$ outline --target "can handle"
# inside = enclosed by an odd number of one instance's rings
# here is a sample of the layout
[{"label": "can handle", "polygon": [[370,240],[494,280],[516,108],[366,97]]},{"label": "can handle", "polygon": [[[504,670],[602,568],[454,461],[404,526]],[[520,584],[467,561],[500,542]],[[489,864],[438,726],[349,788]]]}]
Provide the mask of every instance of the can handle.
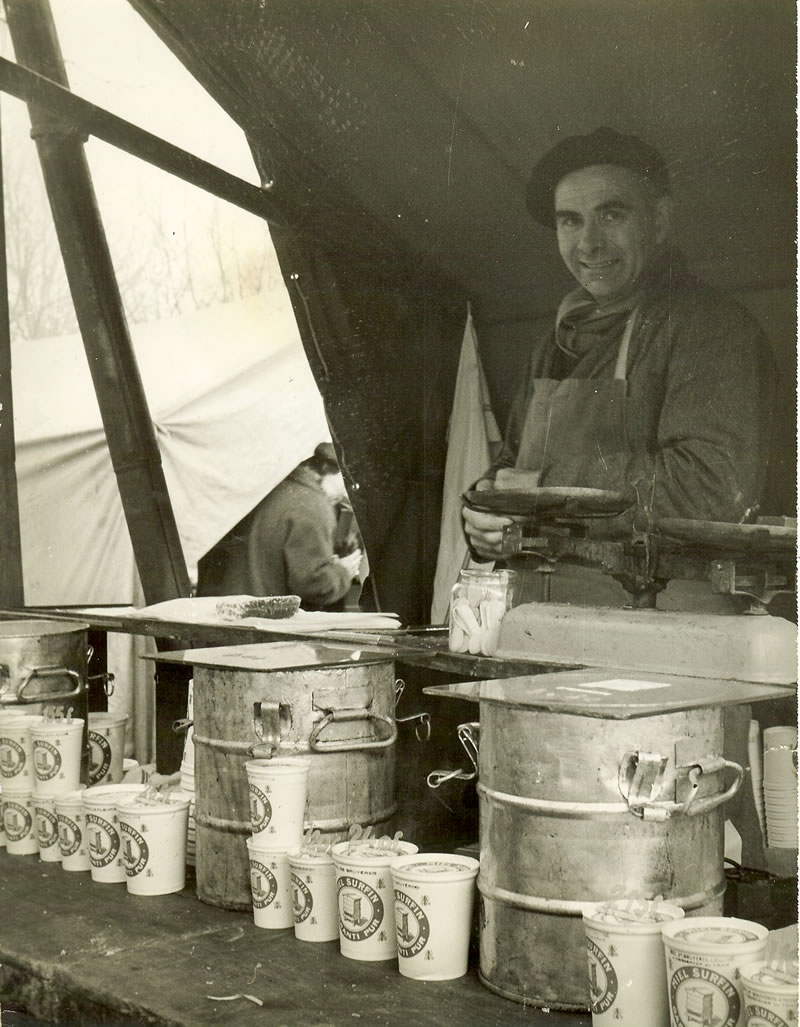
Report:
[{"label": "can handle", "polygon": [[[309,748],[316,752],[347,751],[371,748],[384,748],[393,744],[397,738],[397,727],[393,718],[374,713],[367,709],[359,708],[357,709],[338,709],[326,711],[325,715],[314,727],[309,738]],[[324,731],[331,723],[338,722],[361,721],[373,721],[388,728],[388,735],[384,738],[369,740],[358,740],[354,745],[352,741],[324,741],[320,737]]]},{"label": "can handle", "polygon": [[[624,756],[619,768],[619,788],[631,812],[642,819],[662,821],[680,815],[697,816],[708,812],[732,798],[738,791],[744,778],[744,769],[740,764],[717,756],[706,756],[693,760],[688,766],[689,791],[684,801],[680,802],[659,799],[655,797],[664,784],[666,759],[655,754],[629,752]],[[715,773],[727,769],[733,770],[735,775],[733,782],[722,792],[696,800],[700,784],[700,779],[704,773]],[[640,773],[643,765],[646,769],[646,774]]]},{"label": "can handle", "polygon": [[[47,667],[43,668],[34,668],[24,680],[18,691],[18,701],[25,704],[43,702],[49,703],[61,701],[80,695],[83,690],[83,683],[79,675],[75,670],[64,667]],[[30,697],[25,697],[24,693],[29,684],[36,678],[62,677],[67,676],[75,680],[75,685],[72,691],[68,691],[60,694]]]},{"label": "can handle", "polygon": [[460,769],[448,771],[442,770],[435,770],[429,773],[426,780],[429,788],[436,789],[449,780],[469,781],[478,777],[479,738],[480,728],[479,722],[469,722],[457,726],[457,735],[468,756],[473,768],[472,772],[465,771]]}]

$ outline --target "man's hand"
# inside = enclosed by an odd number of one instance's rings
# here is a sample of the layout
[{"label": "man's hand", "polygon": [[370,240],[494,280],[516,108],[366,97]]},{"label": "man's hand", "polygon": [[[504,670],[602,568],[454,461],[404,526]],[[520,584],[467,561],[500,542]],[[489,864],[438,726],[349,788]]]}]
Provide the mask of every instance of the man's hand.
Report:
[{"label": "man's hand", "polygon": [[[504,528],[512,522],[513,518],[474,510],[466,506],[461,509],[466,533],[473,551],[483,558],[491,560],[500,558],[503,554]],[[494,483],[487,479],[481,479],[476,483],[475,491],[485,491],[493,489]]]},{"label": "man's hand", "polygon": [[362,552],[359,548],[344,556],[338,558],[339,562],[347,571],[351,579],[354,579],[359,573],[362,557]]}]

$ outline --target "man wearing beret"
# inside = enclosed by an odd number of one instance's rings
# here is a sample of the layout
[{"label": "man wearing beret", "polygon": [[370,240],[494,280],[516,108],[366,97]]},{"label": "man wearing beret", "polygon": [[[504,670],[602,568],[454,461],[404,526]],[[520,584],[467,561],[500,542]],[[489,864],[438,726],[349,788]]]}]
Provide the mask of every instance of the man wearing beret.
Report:
[{"label": "man wearing beret", "polygon": [[[560,256],[579,285],[562,299],[552,332],[535,342],[524,381],[513,404],[500,456],[476,488],[510,487],[521,470],[528,485],[578,487],[635,492],[646,517],[676,517],[739,523],[754,519],[765,482],[768,446],[766,428],[773,395],[774,373],[770,347],[758,324],[742,307],[697,280],[687,270],[685,258],[670,245],[671,202],[669,174],[663,156],[638,138],[602,127],[588,135],[565,138],[534,166],[527,191],[528,210],[537,221],[555,230]],[[503,552],[503,528],[510,519],[464,508],[465,528],[473,553],[485,559],[497,559]]]}]

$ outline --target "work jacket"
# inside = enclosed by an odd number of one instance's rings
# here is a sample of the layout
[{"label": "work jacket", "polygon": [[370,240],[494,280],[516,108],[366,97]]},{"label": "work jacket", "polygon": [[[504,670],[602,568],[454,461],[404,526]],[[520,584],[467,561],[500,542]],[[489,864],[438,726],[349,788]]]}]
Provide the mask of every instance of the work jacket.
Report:
[{"label": "work jacket", "polygon": [[351,576],[334,554],[335,513],[331,501],[319,484],[318,476],[307,467],[298,466],[200,562],[198,590],[199,595],[299,595],[305,609],[320,609],[331,606],[344,597],[351,583]]},{"label": "work jacket", "polygon": [[[652,516],[739,522],[754,518],[765,482],[770,443],[769,426],[775,383],[774,363],[770,347],[756,320],[738,304],[689,275],[682,257],[674,252],[641,291],[627,359],[624,442],[616,452],[605,453],[590,445],[562,466],[557,458],[540,466],[539,486],[568,486],[620,491],[634,485]],[[520,440],[536,379],[612,379],[627,318],[624,314],[597,330],[590,322],[575,330],[597,334],[577,341],[577,356],[570,358],[556,345],[555,330],[534,343],[524,380],[512,406],[500,455],[486,477],[493,478],[499,467],[516,466]]]}]

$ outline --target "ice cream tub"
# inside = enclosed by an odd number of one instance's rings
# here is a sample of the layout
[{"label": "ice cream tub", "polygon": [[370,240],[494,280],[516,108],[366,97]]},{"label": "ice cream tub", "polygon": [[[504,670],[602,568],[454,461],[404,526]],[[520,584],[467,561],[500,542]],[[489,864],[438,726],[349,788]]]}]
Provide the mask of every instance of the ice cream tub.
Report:
[{"label": "ice cream tub", "polygon": [[696,1027],[703,1024],[711,1024],[715,1027],[745,1027],[743,996],[739,968],[763,957],[768,937],[768,929],[753,921],[727,917],[691,917],[687,919],[665,923],[662,927],[666,961],[666,978],[670,1009],[670,1027]]}]

